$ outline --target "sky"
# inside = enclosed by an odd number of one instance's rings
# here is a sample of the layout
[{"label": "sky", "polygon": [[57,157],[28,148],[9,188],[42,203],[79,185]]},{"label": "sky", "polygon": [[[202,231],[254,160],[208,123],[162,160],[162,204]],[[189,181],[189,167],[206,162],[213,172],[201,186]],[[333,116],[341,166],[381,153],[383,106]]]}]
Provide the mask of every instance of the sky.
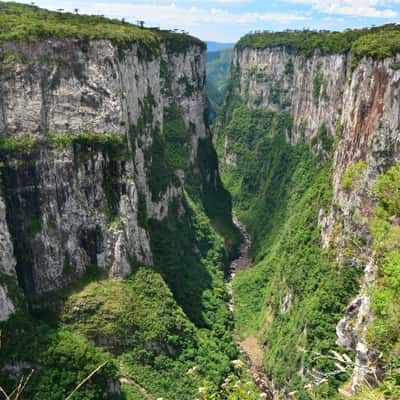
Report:
[{"label": "sky", "polygon": [[[400,0],[256,0],[56,0],[36,0],[35,4],[41,7],[52,9],[62,8],[69,11],[78,8],[80,13],[99,14],[116,18],[124,18],[128,21],[135,22],[139,20],[144,20],[147,26],[158,26],[162,28],[184,30],[206,41],[235,42],[242,36],[250,31],[261,30],[277,30],[311,28],[316,29],[342,30],[348,28],[356,28],[393,22],[400,23]],[[20,3],[32,3],[24,0]]]}]

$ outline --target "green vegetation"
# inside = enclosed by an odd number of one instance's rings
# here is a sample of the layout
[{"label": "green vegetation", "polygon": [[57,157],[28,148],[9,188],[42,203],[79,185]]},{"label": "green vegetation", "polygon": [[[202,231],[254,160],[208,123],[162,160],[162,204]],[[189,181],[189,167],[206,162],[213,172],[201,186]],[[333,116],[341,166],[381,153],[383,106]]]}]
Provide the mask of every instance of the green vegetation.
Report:
[{"label": "green vegetation", "polygon": [[307,56],[311,56],[317,48],[325,54],[352,52],[352,67],[356,66],[362,57],[368,56],[377,59],[381,59],[396,55],[400,50],[400,27],[396,24],[389,24],[377,27],[353,30],[348,30],[341,32],[319,31],[306,30],[298,31],[272,32],[261,32],[246,35],[240,39],[237,45],[238,49],[248,47],[254,48],[283,47],[287,47],[290,51],[303,53]]},{"label": "green vegetation", "polygon": [[225,92],[228,84],[230,73],[229,75],[233,53],[233,49],[223,49],[225,50],[211,52],[207,52],[206,57],[207,78],[206,87],[209,101],[211,121],[213,121],[216,115],[216,112],[223,101]]},{"label": "green vegetation", "polygon": [[400,397],[400,382],[398,376],[397,379],[394,377],[389,379],[385,379],[382,383],[380,387],[374,388],[366,384],[356,395],[351,397],[351,400],[398,400]]},{"label": "green vegetation", "polygon": [[[371,344],[383,352],[386,364],[396,371],[400,366],[400,361],[397,355],[400,348],[400,305],[398,296],[400,288],[400,249],[399,245],[400,233],[399,221],[400,217],[400,165],[399,163],[378,177],[374,190],[378,203],[371,222],[371,229],[374,241],[375,261],[379,268],[379,275],[377,284],[373,290],[372,297],[372,307],[374,318],[369,327],[369,340]],[[397,383],[400,387],[400,374],[396,374]]]},{"label": "green vegetation", "polygon": [[[144,271],[136,280],[143,286],[136,291],[141,294],[148,293],[149,302],[156,304],[143,304],[137,308],[148,323],[137,321],[142,328],[145,343],[153,342],[164,343],[164,352],[149,358],[148,352],[130,352],[122,356],[121,361],[124,369],[147,389],[158,396],[173,398],[191,399],[198,389],[206,381],[215,391],[232,369],[230,361],[238,354],[231,337],[232,322],[227,305],[227,295],[223,272],[226,261],[226,256],[222,239],[213,229],[199,202],[186,195],[186,214],[179,217],[178,204],[171,204],[167,219],[161,222],[148,220],[153,253],[155,257],[156,270],[160,275],[157,284],[155,278],[156,272],[146,272],[148,279],[143,278]],[[173,303],[169,304],[162,281],[166,282],[180,308],[174,308]],[[192,378],[186,371],[196,365],[197,379]],[[193,245],[199,250],[199,254],[193,253]],[[173,311],[176,315],[172,321],[170,316]],[[164,333],[168,328],[170,332]]]},{"label": "green vegetation", "polygon": [[217,155],[210,138],[199,140],[199,145],[197,157],[198,171],[192,169],[187,172],[185,187],[190,196],[196,199],[200,199],[206,213],[216,231],[224,237],[229,257],[235,257],[238,253],[240,244],[242,239],[240,232],[233,223],[231,214],[232,206],[232,200],[229,193],[222,184],[219,174],[218,160]]},{"label": "green vegetation", "polygon": [[48,146],[54,149],[59,149],[74,145],[80,145],[83,147],[95,147],[101,151],[106,151],[113,155],[123,157],[126,152],[125,140],[123,135],[108,133],[97,133],[85,132],[74,134],[66,133],[47,133],[44,137],[40,139],[28,136],[20,137],[0,137],[0,157],[7,158],[11,158],[21,154],[31,153],[43,146]]},{"label": "green vegetation", "polygon": [[17,138],[13,137],[0,137],[0,157],[11,156],[22,152],[27,153],[32,152],[39,144],[38,140],[28,137]]},{"label": "green vegetation", "polygon": [[[109,380],[124,377],[123,398],[131,400],[140,398],[141,388],[154,397],[193,399],[200,386],[207,386],[214,392],[233,370],[231,360],[237,357],[237,351],[231,335],[232,323],[227,304],[227,294],[223,271],[227,260],[223,240],[212,228],[209,220],[202,210],[201,203],[186,196],[184,216],[179,216],[178,205],[172,203],[168,218],[161,222],[152,220],[148,221],[156,264],[155,268],[145,267],[137,268],[129,279],[102,280],[96,279],[86,280],[81,286],[64,292],[65,298],[58,314],[36,312],[35,316],[45,315],[52,318],[47,322],[33,320],[23,312],[1,326],[3,333],[0,367],[14,361],[25,361],[35,366],[36,371],[24,398],[40,399],[49,398],[48,392],[55,393],[50,397],[61,400],[86,375],[105,360],[110,360],[106,368],[81,391],[79,399],[103,398],[97,393],[104,392]],[[16,384],[4,370],[1,377],[8,390]],[[46,304],[60,304],[63,295],[59,294],[55,297],[46,295]],[[195,377],[186,372],[193,367],[197,367]],[[199,251],[193,251],[194,245]]]},{"label": "green vegetation", "polygon": [[190,134],[182,117],[181,112],[175,103],[172,106],[164,110],[163,133],[157,126],[153,131],[153,142],[151,147],[146,153],[146,161],[149,166],[149,185],[152,192],[153,199],[158,199],[161,194],[165,192],[165,190],[169,184],[177,182],[176,172],[179,170],[185,171],[188,165],[190,147]]},{"label": "green vegetation", "polygon": [[[149,231],[156,267],[138,268],[132,259],[133,275],[127,279],[104,280],[97,267],[91,268],[96,274],[82,278],[75,286],[39,298],[30,299],[36,320],[23,311],[7,323],[0,326],[4,333],[0,359],[0,368],[10,362],[25,361],[37,369],[26,393],[26,398],[39,399],[48,398],[50,389],[56,399],[63,399],[82,377],[105,360],[110,361],[97,379],[93,379],[77,398],[88,399],[102,398],[97,394],[105,391],[105,385],[112,379],[124,378],[122,398],[130,400],[143,398],[143,390],[155,397],[193,399],[200,386],[207,386],[214,392],[232,371],[231,360],[237,357],[237,351],[232,339],[232,322],[227,303],[227,294],[224,272],[228,260],[223,240],[212,227],[205,211],[219,223],[218,228],[235,235],[236,231],[231,227],[229,194],[221,187],[217,170],[217,161],[211,142],[208,138],[199,142],[199,170],[188,173],[188,192],[181,206],[178,201],[169,205],[169,216],[162,222],[148,219],[144,195],[139,193],[139,223]],[[127,157],[125,137],[116,135],[83,133],[78,135],[58,134],[47,134],[44,139],[27,146],[25,139],[3,139],[4,155],[22,158],[25,148],[47,146],[54,152],[74,145],[74,155],[79,158],[94,151],[105,151],[108,160],[104,178],[104,184],[113,224],[120,229],[122,222],[115,207],[119,196],[117,160]],[[178,108],[173,106],[165,110],[161,154],[161,160],[168,168],[154,169],[155,178],[160,179],[166,171],[172,175],[178,168],[187,169],[190,136]],[[14,225],[23,230],[27,223],[32,236],[42,227],[33,208],[28,216],[20,215],[25,223]],[[0,378],[8,390],[15,386],[16,381],[4,370]],[[32,238],[23,238],[17,251],[21,251]],[[145,111],[149,117],[152,113],[151,98]],[[187,370],[196,367],[196,377],[188,375]],[[13,339],[22,334],[24,340]],[[158,153],[150,153],[154,160]],[[209,202],[202,202],[210,194]]]},{"label": "green vegetation", "polygon": [[144,58],[152,58],[160,52],[160,41],[165,41],[170,50],[176,52],[184,51],[192,44],[196,44],[205,49],[205,44],[197,39],[185,34],[178,34],[173,32],[142,28],[116,19],[111,20],[100,16],[79,15],[66,12],[54,12],[36,7],[9,2],[1,2],[0,7],[0,44],[9,41],[22,41],[33,42],[48,39],[76,38],[85,40],[96,39],[108,39],[120,47],[122,56],[123,49],[133,43],[141,43],[140,52]]},{"label": "green vegetation", "polygon": [[164,131],[166,151],[166,159],[169,166],[172,170],[185,170],[188,166],[190,146],[190,134],[187,128],[178,107],[175,103],[174,105],[164,110]]},{"label": "green vegetation", "polygon": [[96,342],[104,343],[112,352],[123,352],[137,346],[157,345],[168,355],[168,347],[175,352],[180,350],[193,335],[193,325],[188,322],[183,313],[176,304],[169,289],[159,274],[149,268],[139,268],[130,278],[99,281],[94,281],[90,283],[81,291],[71,295],[64,306],[65,310],[62,314],[61,319],[72,326],[75,332],[79,332]]},{"label": "green vegetation", "polygon": [[[19,315],[2,325],[2,347],[0,351],[2,365],[23,361],[27,364],[22,367],[21,373],[28,373],[33,367],[34,371],[31,379],[24,392],[23,399],[39,400],[49,398],[56,400],[64,400],[71,391],[87,376],[96,368],[104,362],[109,361],[73,398],[82,400],[102,398],[103,394],[108,392],[108,381],[117,379],[117,368],[109,354],[97,348],[83,336],[73,331],[70,327],[63,325],[56,327],[51,326],[42,322],[35,321],[25,316]],[[0,374],[0,380],[5,389],[10,391],[15,386],[15,382],[9,378],[6,370],[2,370]],[[107,398],[114,399],[113,395],[109,393]]]},{"label": "green vegetation", "polygon": [[314,147],[319,145],[320,147],[320,151],[321,149],[324,154],[331,154],[333,150],[334,141],[333,136],[329,135],[328,130],[325,124],[322,124],[317,133],[312,139],[311,142],[311,146]]},{"label": "green vegetation", "polygon": [[270,95],[269,96],[269,100],[271,103],[279,105],[281,103],[282,83],[282,79],[280,79],[275,82],[271,89]]},{"label": "green vegetation", "polygon": [[[213,330],[199,329],[190,321],[175,301],[170,290],[161,275],[150,268],[140,268],[129,278],[110,281],[94,282],[78,293],[70,297],[65,307],[67,311],[62,318],[66,323],[71,324],[76,331],[81,333],[98,343],[103,343],[111,352],[119,355],[116,362],[120,367],[121,374],[143,387],[154,396],[172,398],[191,399],[197,389],[198,382],[188,375],[187,371],[194,366],[198,366],[197,375],[200,380],[211,380],[214,390],[224,375],[230,371],[230,360],[226,354],[224,346],[234,355],[234,349],[229,339],[229,333],[225,344],[221,344]],[[220,300],[220,306],[226,308],[226,304]],[[208,298],[214,297],[210,290]],[[166,270],[166,275],[173,272]]]},{"label": "green vegetation", "polygon": [[368,328],[368,340],[371,345],[383,353],[382,361],[385,366],[386,375],[381,388],[374,390],[367,388],[358,395],[357,400],[372,399],[398,399],[400,395],[400,360],[398,356],[400,347],[400,303],[398,298],[400,287],[400,249],[399,245],[400,233],[399,221],[400,217],[400,162],[379,176],[374,187],[374,193],[377,198],[378,202],[371,220],[371,231],[373,238],[373,249],[375,253],[375,261],[378,267],[378,279],[371,292],[371,306],[373,314],[373,318]]},{"label": "green vegetation", "polygon": [[100,133],[84,132],[76,134],[66,133],[48,133],[46,136],[47,141],[49,142],[51,146],[57,148],[61,148],[66,147],[72,144],[79,144],[89,146],[98,145],[105,149],[111,150],[117,153],[121,151],[122,147],[125,143],[124,138],[122,135],[114,133]]},{"label": "green vegetation", "polygon": [[365,36],[361,36],[357,41],[355,41],[352,47],[352,52],[354,59],[351,64],[354,65],[364,57],[371,57],[375,59],[382,59],[396,55],[400,50],[400,45],[399,41],[400,35],[400,29],[398,25],[388,25],[372,30],[372,33]]},{"label": "green vegetation", "polygon": [[199,391],[198,398],[202,400],[256,400],[260,399],[260,394],[259,390],[248,375],[247,370],[243,368],[245,364],[240,360],[235,360],[234,363],[236,371],[228,376],[217,392],[213,391],[209,385],[203,386]]},{"label": "green vegetation", "polygon": [[[303,144],[292,146],[286,143],[285,136],[290,135],[291,119],[287,114],[264,111],[251,111],[237,99],[228,103],[223,115],[226,122],[222,129],[216,133],[217,148],[222,156],[226,137],[229,150],[237,156],[235,165],[223,164],[223,180],[232,193],[235,207],[241,221],[247,225],[252,236],[252,251],[256,264],[252,269],[237,273],[234,281],[235,303],[235,320],[239,333],[244,337],[255,334],[268,350],[265,354],[264,363],[266,370],[271,373],[276,384],[289,390],[298,390],[298,398],[305,399],[309,396],[304,387],[304,383],[298,372],[303,369],[306,379],[311,379],[311,373],[313,369],[326,373],[335,369],[333,362],[317,354],[327,354],[332,349],[336,349],[336,326],[350,299],[357,291],[356,272],[352,269],[334,269],[327,254],[322,250],[318,217],[319,209],[329,207],[331,199],[331,177],[329,160],[321,169],[320,161],[314,158],[309,145]],[[332,395],[346,376],[329,377],[329,390]],[[332,145],[325,148],[332,155]],[[284,298],[290,299],[284,308]],[[321,129],[321,141],[325,130]]]},{"label": "green vegetation", "polygon": [[154,30],[161,39],[166,43],[168,51],[174,53],[183,53],[187,51],[194,44],[199,45],[204,52],[206,49],[206,44],[197,38],[186,34],[187,33],[176,33],[171,31],[159,30]]},{"label": "green vegetation", "polygon": [[354,189],[355,185],[356,185],[357,181],[362,175],[366,171],[367,167],[366,163],[364,161],[360,161],[355,164],[349,167],[348,168],[343,176],[342,181],[342,188],[345,190],[349,190]]},{"label": "green vegetation", "polygon": [[285,72],[284,70],[285,75],[292,77],[294,73],[294,66],[292,58],[290,58],[285,66]]},{"label": "green vegetation", "polygon": [[158,47],[158,39],[156,33],[147,29],[143,29],[128,23],[124,23],[118,20],[112,20],[99,16],[78,15],[70,13],[54,12],[38,8],[38,7],[6,2],[0,4],[0,42],[11,41],[35,41],[52,38],[68,38],[95,39],[106,38],[121,44],[139,42],[147,46],[151,49]]},{"label": "green vegetation", "polygon": [[[279,176],[282,187],[275,186],[273,182],[259,201],[260,209],[251,209],[241,215],[255,233],[256,258],[257,264],[252,270],[239,273],[234,282],[235,297],[237,301],[235,319],[242,335],[259,334],[268,349],[265,356],[265,369],[271,372],[278,385],[300,390],[302,399],[308,397],[302,390],[303,384],[297,372],[303,367],[308,380],[313,368],[326,373],[334,368],[333,364],[325,359],[319,359],[314,352],[326,354],[332,349],[336,349],[336,325],[345,309],[350,296],[356,292],[355,271],[350,269],[336,271],[321,248],[317,219],[319,208],[327,206],[330,192],[329,184],[330,176],[326,167],[317,173],[309,171],[317,171],[317,166],[306,149],[289,152],[295,158],[288,171]],[[291,293],[293,303],[287,312],[282,311],[282,299]],[[340,379],[330,378],[330,386],[333,390],[340,383]]]},{"label": "green vegetation", "polygon": [[153,132],[153,142],[151,146],[145,154],[146,168],[148,172],[148,182],[152,195],[153,201],[158,200],[162,194],[171,183],[174,176],[174,171],[169,168],[166,157],[166,145],[164,136],[161,133],[159,127],[156,127]]},{"label": "green vegetation", "polygon": [[313,84],[313,94],[315,102],[318,102],[321,94],[321,90],[323,86],[323,78],[320,72],[315,76]]}]

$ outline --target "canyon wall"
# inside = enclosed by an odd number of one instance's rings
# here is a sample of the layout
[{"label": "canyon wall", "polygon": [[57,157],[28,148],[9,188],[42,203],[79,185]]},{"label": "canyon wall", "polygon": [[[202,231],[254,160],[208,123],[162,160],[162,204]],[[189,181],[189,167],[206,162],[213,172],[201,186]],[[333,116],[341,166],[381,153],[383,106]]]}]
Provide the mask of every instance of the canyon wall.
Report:
[{"label": "canyon wall", "polygon": [[[221,157],[222,169],[227,176],[237,176],[240,167],[237,160],[242,156],[235,138],[224,130],[233,117],[236,103],[244,104],[255,115],[285,114],[291,121],[284,131],[286,142],[296,146],[307,142],[317,162],[317,168],[322,168],[327,162],[332,163],[330,181],[332,189],[331,206],[321,207],[318,211],[318,224],[321,232],[320,246],[334,254],[335,262],[342,268],[354,268],[362,273],[359,279],[359,295],[353,299],[337,326],[337,344],[355,353],[355,365],[353,370],[352,385],[353,391],[368,380],[380,379],[380,352],[367,344],[367,327],[373,317],[370,308],[370,294],[376,280],[377,268],[374,261],[369,224],[376,203],[372,188],[377,176],[400,159],[399,144],[400,140],[399,127],[400,118],[399,89],[400,72],[397,67],[400,57],[388,57],[380,61],[366,56],[357,63],[352,63],[352,52],[327,54],[317,49],[308,54],[283,46],[260,48],[237,46],[233,58],[231,88],[226,100],[226,104],[216,128],[216,141]],[[359,165],[360,169],[354,177],[354,182],[346,187],[343,183],[346,172]],[[259,149],[254,148],[254,158],[262,157]],[[268,146],[265,146],[265,160],[270,158]],[[255,118],[261,122],[261,116]]]},{"label": "canyon wall", "polygon": [[[186,170],[196,170],[199,142],[208,142],[210,137],[205,119],[206,104],[204,50],[200,44],[188,41],[184,48],[175,50],[173,40],[165,40],[161,45],[159,54],[152,54],[138,43],[123,50],[107,40],[54,39],[36,43],[4,43],[2,53],[16,55],[14,62],[2,65],[0,76],[0,137],[2,141],[2,192],[0,223],[2,252],[1,273],[12,277],[16,275],[26,295],[33,296],[64,287],[85,274],[89,267],[96,267],[110,277],[126,277],[135,265],[153,265],[150,236],[146,226],[147,219],[162,220],[167,216],[170,205],[175,201],[182,202]],[[3,320],[14,308],[3,287],[1,306]],[[165,149],[167,129],[180,131],[171,135],[181,135],[170,146],[181,146],[174,155],[175,148]],[[215,176],[218,172],[212,166],[206,174]],[[215,179],[209,184],[217,186],[219,182]]]}]

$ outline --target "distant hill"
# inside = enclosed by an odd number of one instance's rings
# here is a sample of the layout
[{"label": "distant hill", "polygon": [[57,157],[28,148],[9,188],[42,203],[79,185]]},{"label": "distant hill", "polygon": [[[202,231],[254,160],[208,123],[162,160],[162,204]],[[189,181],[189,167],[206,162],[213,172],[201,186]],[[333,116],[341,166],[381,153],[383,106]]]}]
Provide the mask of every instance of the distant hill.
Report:
[{"label": "distant hill", "polygon": [[207,74],[207,92],[209,100],[210,120],[211,124],[215,118],[216,112],[218,108],[221,104],[224,98],[225,92],[230,75],[230,65],[231,65],[233,49],[231,48],[226,48],[219,51],[208,51],[206,56]]},{"label": "distant hill", "polygon": [[235,45],[235,43],[229,43],[211,42],[206,42],[207,46],[207,51],[210,52],[218,51],[226,49],[232,49]]}]

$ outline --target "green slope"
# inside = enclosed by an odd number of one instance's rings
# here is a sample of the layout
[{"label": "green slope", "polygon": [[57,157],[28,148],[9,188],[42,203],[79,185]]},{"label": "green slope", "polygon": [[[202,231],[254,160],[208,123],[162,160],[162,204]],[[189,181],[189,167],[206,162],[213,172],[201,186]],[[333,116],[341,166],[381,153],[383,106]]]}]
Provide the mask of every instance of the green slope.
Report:
[{"label": "green slope", "polygon": [[225,50],[211,52],[207,52],[206,57],[207,79],[206,88],[209,101],[211,122],[215,119],[216,113],[219,107],[223,102],[225,93],[230,76],[230,69],[233,53],[233,49],[223,49]]},{"label": "green slope", "polygon": [[[306,381],[312,379],[313,370],[328,372],[335,368],[331,361],[317,354],[327,355],[329,350],[336,349],[336,325],[343,314],[349,300],[357,291],[356,274],[354,269],[334,269],[329,254],[322,250],[318,219],[318,210],[329,205],[331,198],[331,181],[330,160],[321,169],[319,161],[312,153],[309,145],[305,143],[293,146],[285,142],[285,132],[291,129],[291,119],[289,115],[265,111],[251,111],[239,99],[229,96],[224,110],[225,122],[216,134],[218,153],[223,158],[225,139],[229,144],[229,149],[237,155],[236,165],[223,164],[223,179],[226,186],[232,193],[235,207],[239,217],[248,227],[253,239],[252,250],[256,265],[251,269],[239,272],[234,279],[235,303],[235,322],[240,335],[244,337],[255,334],[266,349],[264,363],[266,371],[272,375],[277,386],[288,391],[297,390],[299,399],[309,398],[299,371],[304,374]],[[329,377],[329,386],[333,395],[337,387],[347,376]],[[289,306],[283,306],[285,297]]]}]

